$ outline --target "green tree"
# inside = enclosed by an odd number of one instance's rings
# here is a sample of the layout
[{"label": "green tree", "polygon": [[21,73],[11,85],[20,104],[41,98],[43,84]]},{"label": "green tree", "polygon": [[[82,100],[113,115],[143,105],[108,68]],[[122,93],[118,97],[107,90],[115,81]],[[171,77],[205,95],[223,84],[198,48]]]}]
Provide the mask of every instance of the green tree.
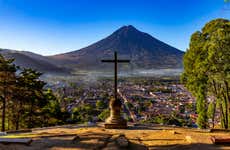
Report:
[{"label": "green tree", "polygon": [[93,107],[89,104],[83,104],[85,105],[81,105],[77,107],[73,108],[72,113],[72,118],[71,116],[72,120],[74,120],[76,122],[85,122],[92,121],[92,116],[94,116],[96,112],[95,111]]},{"label": "green tree", "polygon": [[41,113],[42,113],[41,108],[42,108],[47,105],[48,101],[45,99],[43,91],[44,91],[45,82],[40,80],[39,79],[42,74],[42,73],[36,71],[31,69],[23,69],[19,76],[20,76],[21,81],[24,86],[26,92],[24,93],[24,97],[26,101],[26,104],[24,116],[24,121],[26,125],[26,127],[31,128],[35,126],[37,125],[35,124],[42,124]]},{"label": "green tree", "polygon": [[207,97],[211,96],[215,97],[214,105],[215,107],[218,100],[219,102],[218,108],[219,107],[221,114],[221,121],[224,128],[228,128],[229,121],[229,111],[230,107],[229,104],[230,98],[229,94],[230,72],[230,24],[229,20],[223,19],[216,19],[206,24],[202,29],[202,31],[198,31],[194,33],[191,37],[189,48],[184,56],[184,71],[181,77],[186,86],[193,94],[196,98],[197,102],[197,109],[198,117],[197,122],[199,127],[203,128],[207,128]]},{"label": "green tree", "polygon": [[60,105],[58,101],[53,93],[50,89],[46,90],[44,81],[40,80],[41,73],[31,69],[20,69],[20,67],[16,67],[13,63],[14,59],[7,59],[0,55],[0,97],[2,113],[2,131],[5,131],[5,126],[7,123],[8,129],[14,129],[18,130],[20,128],[29,128],[47,125],[53,125],[50,120],[55,118],[58,123],[62,116],[60,112]]},{"label": "green tree", "polygon": [[2,103],[2,131],[5,131],[5,127],[6,113],[6,109],[7,103],[10,103],[10,99],[11,100],[14,87],[16,80],[15,73],[17,69],[15,65],[13,63],[14,59],[7,59],[0,55],[0,99]]},{"label": "green tree", "polygon": [[208,126],[207,108],[207,104],[205,103],[207,103],[205,95],[206,95],[205,92],[205,90],[201,87],[203,86],[200,86],[198,91],[197,94],[197,110],[198,114],[197,123],[200,128],[207,128]]},{"label": "green tree", "polygon": [[105,102],[101,100],[97,100],[96,105],[97,110],[98,109],[103,109],[107,107],[105,106],[107,106]]},{"label": "green tree", "polygon": [[105,121],[105,119],[109,117],[110,114],[110,110],[108,109],[104,109],[98,116],[98,117],[101,121]]},{"label": "green tree", "polygon": [[47,105],[42,108],[42,114],[43,122],[43,126],[55,125],[58,124],[62,123],[63,118],[62,117],[62,113],[60,104],[58,100],[54,94],[53,93],[51,89],[48,89],[44,91],[44,96],[47,101],[48,101]]},{"label": "green tree", "polygon": [[214,121],[215,113],[215,106],[214,102],[210,102],[208,106],[208,111],[207,112],[208,118],[212,120],[212,128],[214,128],[215,124],[214,123],[215,119]]}]

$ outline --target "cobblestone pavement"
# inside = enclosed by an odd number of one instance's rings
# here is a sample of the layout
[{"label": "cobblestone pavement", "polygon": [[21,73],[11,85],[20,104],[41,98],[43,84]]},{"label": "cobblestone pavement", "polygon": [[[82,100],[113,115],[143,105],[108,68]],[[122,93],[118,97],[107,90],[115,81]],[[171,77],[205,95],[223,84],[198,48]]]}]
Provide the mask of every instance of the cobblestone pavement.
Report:
[{"label": "cobblestone pavement", "polygon": [[5,145],[0,143],[0,150],[124,150],[128,149],[139,150],[144,150],[149,149],[156,150],[160,149],[175,150],[181,150],[186,149],[190,150],[203,149],[207,150],[212,149],[230,149],[230,147],[221,145],[219,146],[213,145],[209,137],[213,136],[230,137],[229,133],[221,132],[223,133],[210,133],[202,130],[181,128],[167,127],[156,126],[150,127],[146,126],[142,127],[133,126],[125,130],[105,129],[102,127],[91,127],[77,128],[73,127],[58,127],[43,129],[39,129],[35,130],[31,133],[26,133],[10,135],[6,136],[9,138],[32,138],[33,142],[29,145],[9,144]]}]

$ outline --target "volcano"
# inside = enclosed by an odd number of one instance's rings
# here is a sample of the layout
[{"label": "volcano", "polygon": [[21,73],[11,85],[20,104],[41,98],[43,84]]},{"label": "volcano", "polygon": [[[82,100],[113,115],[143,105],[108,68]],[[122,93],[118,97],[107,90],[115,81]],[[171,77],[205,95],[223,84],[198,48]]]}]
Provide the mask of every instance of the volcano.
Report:
[{"label": "volcano", "polygon": [[182,59],[184,52],[181,51],[161,41],[146,33],[140,31],[131,25],[123,26],[107,37],[87,47],[74,51],[62,54],[55,55],[50,57],[50,59],[55,60],[57,64],[66,68],[77,69],[92,70],[99,70],[109,68],[109,65],[101,63],[101,59],[109,58],[113,58],[114,51],[117,51],[119,58],[127,58],[131,60],[132,69],[153,69],[178,68],[182,68]]}]

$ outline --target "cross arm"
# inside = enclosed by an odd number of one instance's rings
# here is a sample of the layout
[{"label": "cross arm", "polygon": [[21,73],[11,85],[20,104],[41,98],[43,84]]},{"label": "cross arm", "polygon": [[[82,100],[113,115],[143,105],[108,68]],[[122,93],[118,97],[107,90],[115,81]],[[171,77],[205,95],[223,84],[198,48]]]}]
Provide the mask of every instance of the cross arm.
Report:
[{"label": "cross arm", "polygon": [[101,62],[116,62],[113,60],[101,60]]},{"label": "cross arm", "polygon": [[[131,61],[129,60],[117,60],[116,62],[121,63],[129,63]],[[101,62],[110,62],[114,63],[115,61],[116,60],[101,60]]]},{"label": "cross arm", "polygon": [[131,61],[129,60],[117,60],[118,63],[129,63]]}]

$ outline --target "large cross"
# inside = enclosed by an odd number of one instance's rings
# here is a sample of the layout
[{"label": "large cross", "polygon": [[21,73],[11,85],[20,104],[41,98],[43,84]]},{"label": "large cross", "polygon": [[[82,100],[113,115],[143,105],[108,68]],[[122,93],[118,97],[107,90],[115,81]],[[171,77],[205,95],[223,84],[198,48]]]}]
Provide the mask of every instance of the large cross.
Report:
[{"label": "large cross", "polygon": [[101,60],[102,62],[113,63],[114,63],[114,97],[116,101],[117,99],[117,64],[120,63],[128,63],[131,61],[129,60],[121,60],[117,59],[117,53],[115,50],[114,55],[114,59],[112,60]]}]

